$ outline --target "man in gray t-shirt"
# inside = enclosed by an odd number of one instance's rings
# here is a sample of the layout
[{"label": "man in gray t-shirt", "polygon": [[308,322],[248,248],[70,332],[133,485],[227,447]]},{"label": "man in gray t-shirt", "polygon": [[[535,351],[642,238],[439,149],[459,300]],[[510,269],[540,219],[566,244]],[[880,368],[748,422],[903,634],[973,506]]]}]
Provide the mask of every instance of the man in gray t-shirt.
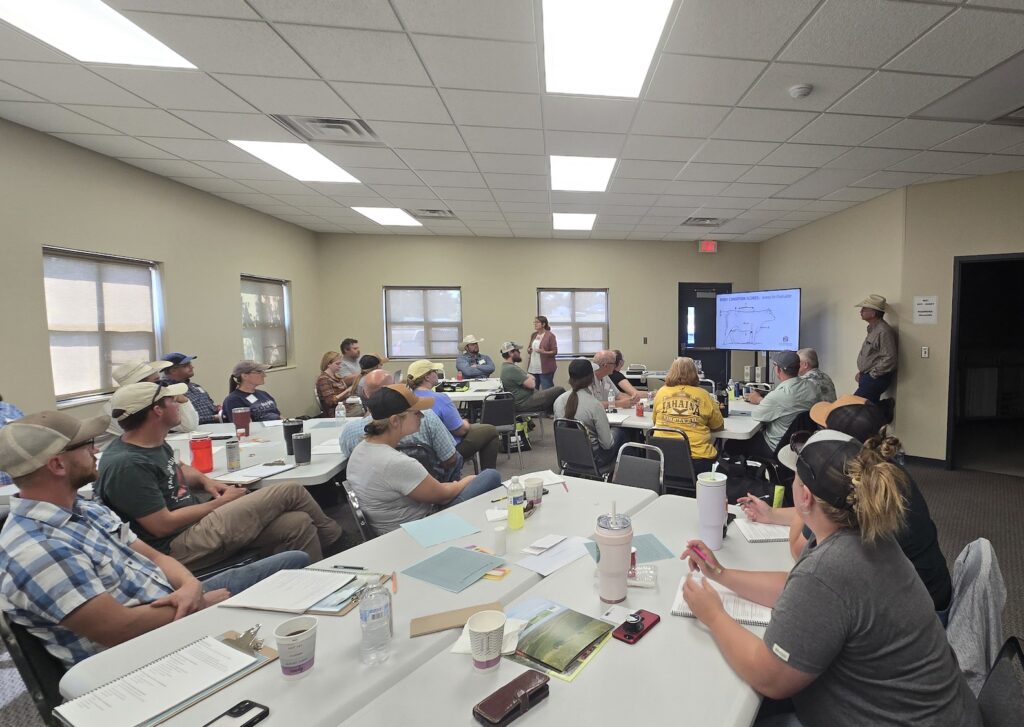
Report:
[{"label": "man in gray t-shirt", "polygon": [[356,339],[350,338],[346,338],[341,342],[340,347],[342,355],[341,365],[338,373],[346,385],[350,386],[361,372],[359,361],[361,354],[359,343]]}]

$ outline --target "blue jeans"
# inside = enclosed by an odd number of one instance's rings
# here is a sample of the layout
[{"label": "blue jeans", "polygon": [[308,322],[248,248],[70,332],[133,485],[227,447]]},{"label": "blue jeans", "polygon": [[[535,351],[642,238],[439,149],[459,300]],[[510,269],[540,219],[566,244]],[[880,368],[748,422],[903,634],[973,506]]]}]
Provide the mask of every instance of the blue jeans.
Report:
[{"label": "blue jeans", "polygon": [[280,570],[303,568],[310,564],[310,557],[303,551],[285,551],[259,560],[250,564],[233,568],[213,576],[202,582],[204,592],[225,588],[233,595],[239,593],[267,577]]},{"label": "blue jeans", "polygon": [[501,477],[499,472],[494,469],[485,469],[478,474],[474,478],[462,491],[459,495],[442,507],[446,508],[473,498],[477,496],[495,489],[501,486]]},{"label": "blue jeans", "polygon": [[554,385],[554,372],[548,374],[541,373],[536,375],[537,383],[537,388],[540,390],[552,388]]},{"label": "blue jeans", "polygon": [[862,397],[874,403],[878,403],[882,395],[889,387],[892,381],[895,372],[890,372],[882,375],[876,378],[865,372],[860,372],[860,376],[857,389],[853,395]]}]

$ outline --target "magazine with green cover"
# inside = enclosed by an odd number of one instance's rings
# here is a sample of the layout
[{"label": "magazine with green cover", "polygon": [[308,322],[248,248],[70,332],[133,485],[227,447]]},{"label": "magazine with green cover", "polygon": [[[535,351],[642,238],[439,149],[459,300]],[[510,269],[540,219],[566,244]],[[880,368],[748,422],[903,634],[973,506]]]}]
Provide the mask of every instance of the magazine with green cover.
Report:
[{"label": "magazine with green cover", "polygon": [[610,634],[612,626],[605,622],[578,612],[551,601],[537,598],[506,608],[507,616],[528,621],[519,638],[516,655],[527,658],[560,673],[566,672],[582,657],[590,654],[592,647]]}]

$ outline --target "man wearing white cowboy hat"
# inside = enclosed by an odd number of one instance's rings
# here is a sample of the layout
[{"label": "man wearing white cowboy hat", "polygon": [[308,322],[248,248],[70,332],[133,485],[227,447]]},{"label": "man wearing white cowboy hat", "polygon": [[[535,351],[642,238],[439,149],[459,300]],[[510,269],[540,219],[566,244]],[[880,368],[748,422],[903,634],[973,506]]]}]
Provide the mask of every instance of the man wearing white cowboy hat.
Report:
[{"label": "man wearing white cowboy hat", "polygon": [[858,372],[855,378],[859,386],[853,394],[877,403],[894,378],[897,365],[897,335],[893,328],[883,320],[887,307],[886,299],[882,295],[872,294],[854,306],[859,308],[861,317],[868,325],[866,336],[857,359]]},{"label": "man wearing white cowboy hat", "polygon": [[488,378],[495,370],[495,366],[490,356],[480,353],[479,344],[485,340],[468,333],[464,338],[462,342],[465,351],[456,358],[456,369],[467,379]]},{"label": "man wearing white cowboy hat", "polygon": [[[159,382],[165,370],[173,366],[170,361],[163,359],[148,363],[141,361],[130,361],[112,370],[112,377],[116,387],[143,382]],[[191,402],[186,396],[182,395],[178,399],[181,423],[171,431],[180,432],[192,432],[197,430],[200,422],[198,413]],[[106,432],[113,437],[119,437],[125,432],[112,416]],[[104,406],[104,414],[111,415],[111,406],[108,401]],[[108,445],[109,441],[101,444],[101,449]]]}]

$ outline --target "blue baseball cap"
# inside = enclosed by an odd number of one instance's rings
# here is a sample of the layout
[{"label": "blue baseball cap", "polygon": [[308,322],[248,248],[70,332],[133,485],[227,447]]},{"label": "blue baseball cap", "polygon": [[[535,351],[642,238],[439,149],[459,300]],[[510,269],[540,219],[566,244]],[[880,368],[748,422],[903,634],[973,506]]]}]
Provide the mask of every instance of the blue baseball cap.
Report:
[{"label": "blue baseball cap", "polygon": [[162,360],[170,362],[174,366],[184,365],[199,357],[196,355],[188,355],[178,352],[173,352],[163,356]]}]

